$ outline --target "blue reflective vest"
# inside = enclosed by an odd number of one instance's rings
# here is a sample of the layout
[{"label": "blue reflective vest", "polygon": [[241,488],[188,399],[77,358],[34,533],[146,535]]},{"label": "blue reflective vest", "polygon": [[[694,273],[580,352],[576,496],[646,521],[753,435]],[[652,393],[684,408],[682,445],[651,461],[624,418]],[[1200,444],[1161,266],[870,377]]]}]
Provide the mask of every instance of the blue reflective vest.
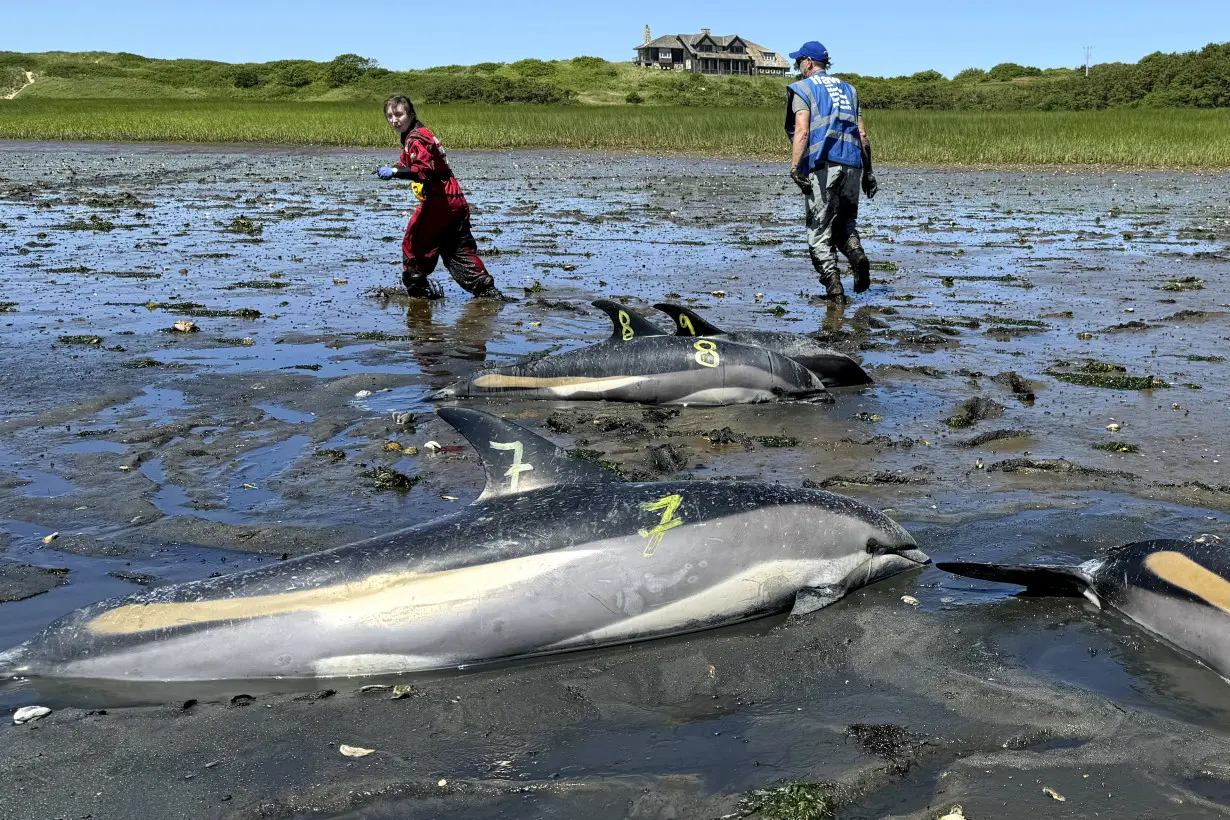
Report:
[{"label": "blue reflective vest", "polygon": [[793,95],[797,95],[806,102],[810,110],[810,125],[809,144],[800,169],[805,174],[826,163],[837,163],[858,168],[862,168],[861,141],[858,126],[859,106],[857,92],[850,84],[822,72],[818,72],[810,77],[791,84],[787,95],[785,128],[790,140],[794,139],[795,117],[791,104]]}]

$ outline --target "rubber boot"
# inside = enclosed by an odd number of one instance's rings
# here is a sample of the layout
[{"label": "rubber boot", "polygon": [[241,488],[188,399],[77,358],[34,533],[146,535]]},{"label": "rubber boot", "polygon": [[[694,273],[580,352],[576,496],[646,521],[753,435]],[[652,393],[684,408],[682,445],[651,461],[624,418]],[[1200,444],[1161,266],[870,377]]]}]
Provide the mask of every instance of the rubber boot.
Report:
[{"label": "rubber boot", "polygon": [[404,276],[403,281],[406,287],[407,296],[411,298],[419,298],[431,300],[443,298],[444,296],[442,285],[425,277],[412,279]]},{"label": "rubber boot", "polygon": [[835,267],[827,271],[820,271],[819,276],[819,281],[826,288],[826,293],[823,298],[839,302],[844,302],[845,298],[845,293],[842,285],[839,271]]},{"label": "rubber boot", "polygon": [[515,297],[511,297],[505,294],[493,285],[486,288],[473,294],[475,299],[483,299],[506,303],[519,301]]},{"label": "rubber boot", "polygon": [[850,238],[843,250],[850,263],[854,278],[853,290],[857,293],[865,292],[870,286],[870,261],[857,238]]}]

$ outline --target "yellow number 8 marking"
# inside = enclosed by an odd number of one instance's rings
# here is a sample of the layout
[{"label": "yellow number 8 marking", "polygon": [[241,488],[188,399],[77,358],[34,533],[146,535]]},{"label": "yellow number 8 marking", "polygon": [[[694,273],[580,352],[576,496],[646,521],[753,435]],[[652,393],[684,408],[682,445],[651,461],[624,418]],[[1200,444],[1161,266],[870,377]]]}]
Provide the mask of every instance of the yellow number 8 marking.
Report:
[{"label": "yellow number 8 marking", "polygon": [[683,525],[684,520],[673,517],[682,500],[681,496],[676,494],[667,496],[652,502],[644,502],[639,507],[648,512],[662,512],[659,524],[649,529],[640,529],[637,533],[648,540],[643,552],[644,557],[652,557],[667,531]]},{"label": "yellow number 8 marking", "polygon": [[622,337],[624,341],[628,341],[634,338],[635,333],[630,323],[630,317],[626,311],[621,310],[617,313],[622,332]]},{"label": "yellow number 8 marking", "polygon": [[706,339],[699,339],[693,344],[696,351],[694,355],[696,362],[705,367],[718,367],[720,363],[720,357],[717,351],[717,343]]},{"label": "yellow number 8 marking", "polygon": [[691,335],[696,335],[696,332],[690,318],[684,314],[679,314],[677,318],[678,323],[682,330],[686,330]]}]

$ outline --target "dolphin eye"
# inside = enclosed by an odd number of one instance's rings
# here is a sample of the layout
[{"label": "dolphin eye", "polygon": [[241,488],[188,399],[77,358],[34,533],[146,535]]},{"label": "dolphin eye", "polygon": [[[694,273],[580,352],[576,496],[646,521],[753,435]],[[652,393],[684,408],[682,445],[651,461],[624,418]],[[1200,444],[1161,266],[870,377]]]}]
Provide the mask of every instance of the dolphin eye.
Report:
[{"label": "dolphin eye", "polygon": [[887,545],[878,540],[876,537],[873,536],[868,538],[865,548],[866,552],[873,554],[882,553],[888,549]]}]

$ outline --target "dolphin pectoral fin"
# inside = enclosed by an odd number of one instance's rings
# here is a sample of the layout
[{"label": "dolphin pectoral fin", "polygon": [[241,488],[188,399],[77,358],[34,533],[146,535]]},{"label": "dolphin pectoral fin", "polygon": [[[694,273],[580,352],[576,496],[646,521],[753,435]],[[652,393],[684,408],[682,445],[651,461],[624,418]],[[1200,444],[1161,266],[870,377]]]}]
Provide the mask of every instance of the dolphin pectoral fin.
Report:
[{"label": "dolphin pectoral fin", "polygon": [[792,617],[806,615],[834,603],[844,595],[844,591],[834,586],[825,586],[821,587],[806,587],[801,589],[796,593],[795,602],[790,614]]},{"label": "dolphin pectoral fin", "polygon": [[838,357],[834,356],[824,362],[824,367],[814,369],[827,387],[847,387],[867,385],[873,383],[872,377],[854,360],[845,356]]},{"label": "dolphin pectoral fin", "polygon": [[725,335],[725,331],[718,328],[687,307],[669,303],[659,303],[654,305],[654,308],[668,314],[676,325],[676,336],[708,336]]},{"label": "dolphin pectoral fin", "polygon": [[570,455],[553,443],[520,426],[481,411],[467,408],[445,407],[437,411],[437,415],[457,430],[475,449],[485,472],[486,485],[478,501],[561,484],[589,485],[620,480],[614,474]]},{"label": "dolphin pectoral fin", "polygon": [[612,341],[630,341],[638,337],[665,336],[669,335],[659,327],[632,310],[618,303],[608,300],[595,300],[590,304],[606,313],[610,318],[613,324]]},{"label": "dolphin pectoral fin", "polygon": [[963,562],[937,562],[936,568],[950,573],[980,580],[1024,586],[1026,595],[1036,596],[1082,597],[1093,581],[1082,567],[1056,565],[1003,565]]}]

